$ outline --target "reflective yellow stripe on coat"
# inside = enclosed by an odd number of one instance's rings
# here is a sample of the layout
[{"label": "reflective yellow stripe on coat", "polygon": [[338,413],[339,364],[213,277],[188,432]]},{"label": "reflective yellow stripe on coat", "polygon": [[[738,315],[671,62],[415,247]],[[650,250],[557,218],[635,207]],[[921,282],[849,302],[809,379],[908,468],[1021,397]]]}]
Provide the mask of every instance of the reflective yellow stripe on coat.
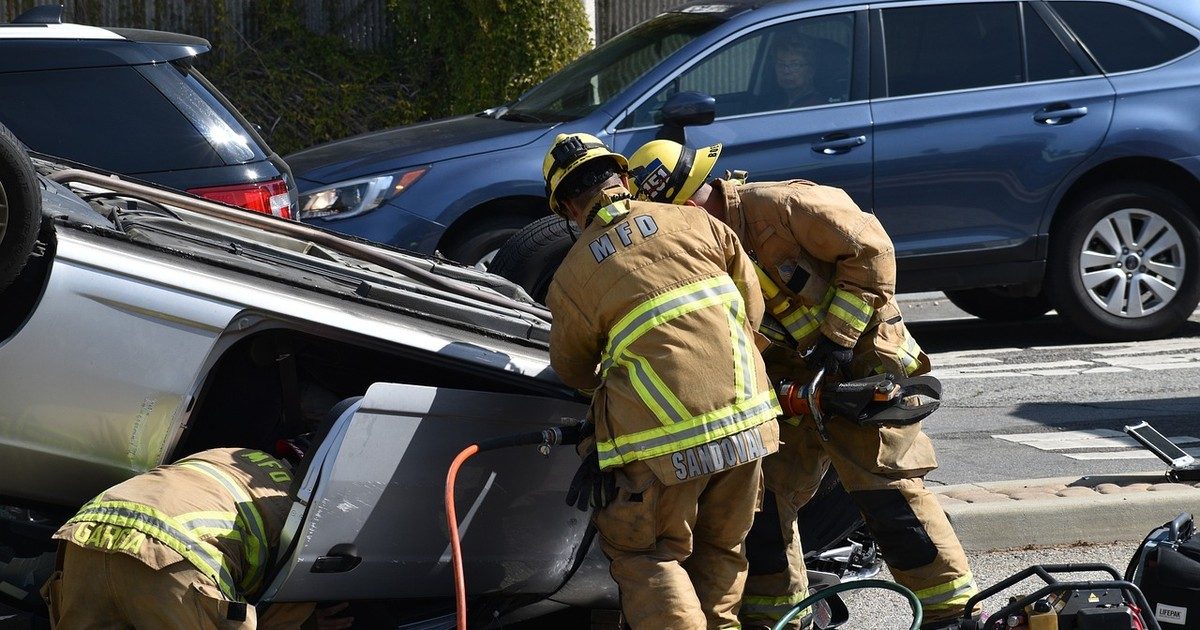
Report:
[{"label": "reflective yellow stripe on coat", "polygon": [[799,343],[803,342],[819,328],[835,299],[835,290],[830,286],[820,303],[811,308],[800,304],[794,304],[784,296],[770,276],[755,263],[755,270],[760,282],[760,286],[769,309],[784,327],[793,340]]},{"label": "reflective yellow stripe on coat", "polygon": [[[597,442],[601,469],[617,466],[703,444],[756,426],[779,415],[781,411],[772,389],[756,392],[756,364],[752,353],[755,349],[744,329],[746,314],[742,297],[728,276],[719,276],[687,284],[642,302],[614,325],[609,334],[601,370],[602,378],[615,368],[624,369],[640,399],[663,426]],[[631,345],[649,331],[679,317],[702,309],[715,307],[726,309],[735,371],[736,400],[726,407],[694,416],[664,383],[646,359],[630,351]]]},{"label": "reflective yellow stripe on coat", "polygon": [[243,601],[233,579],[231,569],[226,562],[224,555],[214,546],[196,537],[175,519],[150,506],[134,502],[94,500],[86,505],[73,517],[69,520],[68,524],[85,522],[112,525],[136,530],[158,541],[178,553],[204,575],[211,579],[230,601]]},{"label": "reflective yellow stripe on coat", "polygon": [[219,467],[208,462],[197,460],[181,460],[177,466],[201,472],[218,482],[234,498],[237,511],[236,520],[238,527],[242,532],[241,541],[245,556],[245,571],[239,583],[243,593],[251,593],[257,591],[264,577],[269,554],[269,543],[264,522],[249,493],[241,481],[226,472]]}]

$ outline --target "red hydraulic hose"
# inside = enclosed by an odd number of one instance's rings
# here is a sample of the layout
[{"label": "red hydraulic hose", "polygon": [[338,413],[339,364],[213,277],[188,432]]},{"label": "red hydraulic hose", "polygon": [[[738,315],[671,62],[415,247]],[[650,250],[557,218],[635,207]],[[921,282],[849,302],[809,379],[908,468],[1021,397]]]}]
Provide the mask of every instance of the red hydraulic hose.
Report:
[{"label": "red hydraulic hose", "polygon": [[481,450],[478,445],[472,444],[458,454],[450,466],[446,480],[445,495],[445,503],[448,523],[454,573],[456,601],[456,630],[467,630],[466,590],[462,556],[454,498],[455,481],[458,470],[466,460]]}]

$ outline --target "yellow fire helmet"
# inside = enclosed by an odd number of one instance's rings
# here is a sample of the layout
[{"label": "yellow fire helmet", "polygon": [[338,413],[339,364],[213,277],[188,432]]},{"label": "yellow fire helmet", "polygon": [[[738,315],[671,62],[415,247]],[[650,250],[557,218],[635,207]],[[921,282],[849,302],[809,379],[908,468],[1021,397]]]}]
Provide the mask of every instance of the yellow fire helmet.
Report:
[{"label": "yellow fire helmet", "polygon": [[560,216],[564,215],[556,196],[558,187],[565,178],[584,163],[597,158],[605,157],[614,160],[622,171],[628,169],[628,162],[624,156],[611,151],[603,142],[593,135],[582,133],[562,133],[556,137],[553,145],[544,158],[543,167],[543,174],[546,184],[546,192],[551,210]]},{"label": "yellow fire helmet", "polygon": [[671,140],[652,140],[635,151],[629,160],[631,188],[636,198],[662,203],[681,204],[688,200],[707,180],[722,150],[720,143],[694,150]]}]

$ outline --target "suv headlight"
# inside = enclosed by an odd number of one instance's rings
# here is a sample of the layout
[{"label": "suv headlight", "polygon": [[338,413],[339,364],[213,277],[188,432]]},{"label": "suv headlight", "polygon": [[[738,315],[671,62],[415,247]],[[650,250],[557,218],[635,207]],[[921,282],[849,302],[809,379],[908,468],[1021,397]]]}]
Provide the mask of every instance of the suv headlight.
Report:
[{"label": "suv headlight", "polygon": [[426,166],[400,172],[341,182],[303,194],[299,199],[300,208],[298,218],[304,220],[317,218],[332,219],[342,219],[352,217],[371,211],[405,191],[428,171],[430,167]]}]

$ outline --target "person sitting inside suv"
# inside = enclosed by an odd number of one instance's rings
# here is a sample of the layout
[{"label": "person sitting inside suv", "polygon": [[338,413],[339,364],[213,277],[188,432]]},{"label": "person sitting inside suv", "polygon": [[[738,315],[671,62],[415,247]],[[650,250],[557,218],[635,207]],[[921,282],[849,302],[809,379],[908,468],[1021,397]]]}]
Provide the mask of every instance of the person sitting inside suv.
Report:
[{"label": "person sitting inside suv", "polygon": [[778,44],[773,55],[774,70],[773,77],[777,90],[778,108],[785,109],[806,107],[846,101],[848,97],[844,89],[835,87],[842,83],[848,84],[848,58],[841,46],[829,40],[813,37],[800,33],[794,33],[789,35]]}]

